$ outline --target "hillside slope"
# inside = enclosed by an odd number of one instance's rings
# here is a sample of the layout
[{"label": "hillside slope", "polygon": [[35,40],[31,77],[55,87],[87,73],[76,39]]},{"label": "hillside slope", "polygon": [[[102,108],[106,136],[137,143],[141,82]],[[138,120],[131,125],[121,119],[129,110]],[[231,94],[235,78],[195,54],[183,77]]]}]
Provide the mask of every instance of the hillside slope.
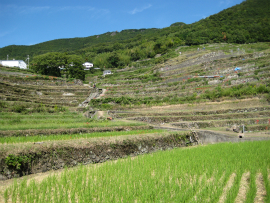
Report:
[{"label": "hillside slope", "polygon": [[222,11],[219,13],[211,16],[189,25],[181,23],[175,23],[169,27],[161,29],[154,29],[124,30],[120,32],[110,32],[99,35],[82,38],[62,39],[54,40],[30,46],[18,46],[14,45],[5,47],[0,49],[0,59],[5,59],[7,54],[12,58],[23,59],[29,54],[31,59],[34,56],[49,52],[64,52],[81,55],[85,57],[87,52],[92,51],[94,46],[94,52],[100,53],[117,51],[118,47],[121,49],[129,49],[133,47],[138,47],[147,41],[152,41],[157,44],[164,40],[164,37],[173,40],[173,46],[178,46],[182,44],[194,45],[198,44],[218,42],[240,43],[263,42],[270,41],[270,6],[268,0],[246,0],[240,4]]}]

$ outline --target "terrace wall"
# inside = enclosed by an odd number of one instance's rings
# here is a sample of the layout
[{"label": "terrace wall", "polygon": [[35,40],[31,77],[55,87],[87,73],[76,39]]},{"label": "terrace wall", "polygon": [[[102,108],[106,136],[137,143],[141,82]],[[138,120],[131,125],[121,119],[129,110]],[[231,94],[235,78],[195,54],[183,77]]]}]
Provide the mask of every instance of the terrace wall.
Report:
[{"label": "terrace wall", "polygon": [[165,136],[151,137],[138,137],[131,139],[127,139],[120,141],[110,142],[106,142],[94,145],[90,143],[88,147],[87,145],[81,146],[57,146],[53,145],[47,146],[40,145],[38,151],[33,152],[33,148],[28,151],[15,155],[10,155],[4,158],[0,159],[0,180],[10,179],[26,175],[49,171],[50,170],[54,170],[61,169],[65,167],[72,167],[80,164],[87,165],[85,164],[101,163],[110,160],[114,160],[130,156],[135,156],[155,152],[155,151],[172,149],[178,147],[184,147],[195,143],[189,143],[190,135],[194,141],[194,136],[187,132],[181,134],[176,133]]}]

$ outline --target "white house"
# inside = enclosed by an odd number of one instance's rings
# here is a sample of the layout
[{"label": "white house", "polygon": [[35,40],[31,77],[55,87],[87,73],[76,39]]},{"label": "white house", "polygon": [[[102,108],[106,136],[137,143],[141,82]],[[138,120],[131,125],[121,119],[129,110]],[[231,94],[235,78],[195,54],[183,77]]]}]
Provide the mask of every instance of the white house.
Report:
[{"label": "white house", "polygon": [[1,60],[0,63],[2,66],[11,67],[17,67],[21,69],[27,69],[27,64],[22,60]]},{"label": "white house", "polygon": [[114,74],[110,71],[112,70],[107,70],[103,71],[103,76],[104,76],[112,74]]},{"label": "white house", "polygon": [[93,63],[87,62],[86,62],[82,65],[86,68],[83,70],[89,70],[92,66],[93,68]]}]

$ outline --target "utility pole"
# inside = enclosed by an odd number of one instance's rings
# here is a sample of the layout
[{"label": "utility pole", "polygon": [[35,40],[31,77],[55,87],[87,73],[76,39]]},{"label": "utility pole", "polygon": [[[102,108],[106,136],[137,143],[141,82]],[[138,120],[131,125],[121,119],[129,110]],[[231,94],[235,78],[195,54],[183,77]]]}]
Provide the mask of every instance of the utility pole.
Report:
[{"label": "utility pole", "polygon": [[9,55],[7,55],[7,61],[8,59]]},{"label": "utility pole", "polygon": [[29,55],[27,55],[27,57],[26,61],[28,61],[28,70],[29,68]]},{"label": "utility pole", "polygon": [[28,58],[28,70],[29,68],[29,55],[26,56],[28,56],[27,60]]}]

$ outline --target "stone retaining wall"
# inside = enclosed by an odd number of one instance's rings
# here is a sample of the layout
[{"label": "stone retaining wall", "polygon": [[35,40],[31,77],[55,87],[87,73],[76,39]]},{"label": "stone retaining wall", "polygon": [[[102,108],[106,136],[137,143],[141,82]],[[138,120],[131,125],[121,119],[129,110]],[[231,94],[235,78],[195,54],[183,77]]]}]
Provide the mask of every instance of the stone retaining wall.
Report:
[{"label": "stone retaining wall", "polygon": [[[192,135],[186,132],[185,134],[176,133],[165,136],[147,137],[132,139],[126,139],[122,141],[117,141],[108,143],[98,144],[80,147],[69,146],[65,147],[56,146],[52,145],[48,146],[41,146],[39,152],[33,152],[29,149],[28,153],[24,152],[16,155],[10,155],[4,158],[0,159],[0,180],[2,180],[19,177],[21,176],[54,170],[61,169],[65,167],[72,167],[81,164],[85,165],[95,163],[101,163],[109,160],[113,160],[130,156],[135,156],[154,152],[160,150],[166,150],[178,147],[185,147],[187,144],[190,145],[189,140]],[[194,137],[192,137],[193,141]]]}]

